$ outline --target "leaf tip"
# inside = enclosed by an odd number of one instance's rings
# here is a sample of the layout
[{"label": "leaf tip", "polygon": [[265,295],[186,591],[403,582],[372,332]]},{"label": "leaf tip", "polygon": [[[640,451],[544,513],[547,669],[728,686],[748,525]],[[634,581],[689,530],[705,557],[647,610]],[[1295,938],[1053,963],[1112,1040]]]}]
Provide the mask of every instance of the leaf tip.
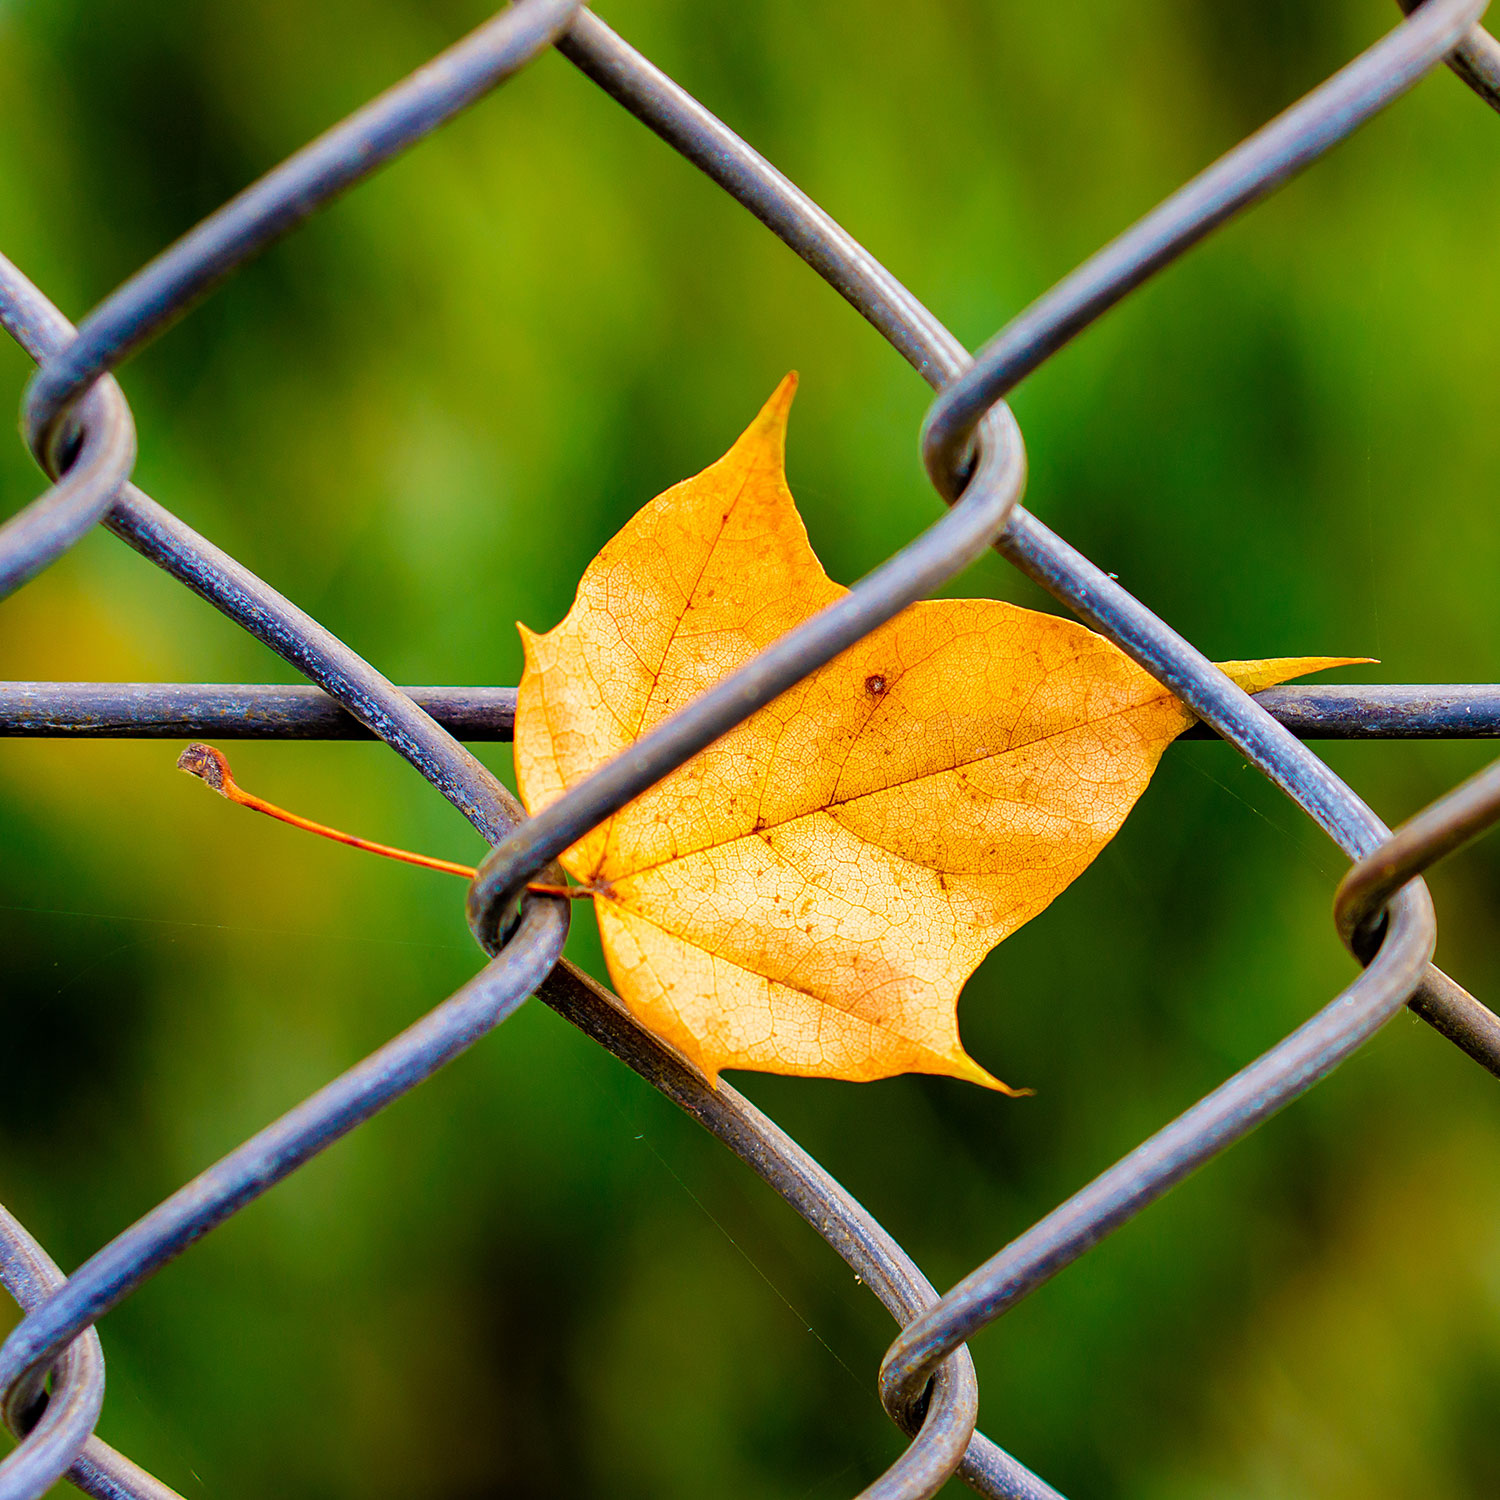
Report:
[{"label": "leaf tip", "polygon": [[1320,659],[1315,659],[1317,663],[1308,668],[1309,673],[1315,673],[1334,668],[1343,668],[1370,665],[1379,665],[1381,659],[1367,656],[1351,656]]},{"label": "leaf tip", "polygon": [[1036,1092],[1030,1088],[1016,1088],[995,1077],[960,1049],[947,1059],[949,1075],[1005,1095],[1012,1098],[1030,1097]]},{"label": "leaf tip", "polygon": [[983,1075],[974,1077],[970,1080],[1012,1099],[1021,1099],[1035,1096],[1035,1089],[1028,1087],[1014,1087],[994,1077],[981,1069],[979,1073]]},{"label": "leaf tip", "polygon": [[1296,678],[1335,668],[1378,663],[1376,658],[1360,657],[1310,656],[1222,662],[1217,665],[1242,689],[1253,694]]},{"label": "leaf tip", "polygon": [[756,415],[722,459],[698,478],[719,474],[724,466],[737,467],[748,462],[752,465],[768,464],[779,474],[784,474],[785,451],[789,412],[798,384],[798,373],[792,370],[782,379]]},{"label": "leaf tip", "polygon": [[752,425],[752,430],[765,435],[773,435],[784,440],[791,405],[798,387],[799,379],[798,372],[792,371],[785,375],[764,405]]},{"label": "leaf tip", "polygon": [[524,666],[529,669],[533,666],[536,655],[536,646],[542,638],[542,634],[532,630],[522,622],[516,621],[516,626],[523,649]]}]

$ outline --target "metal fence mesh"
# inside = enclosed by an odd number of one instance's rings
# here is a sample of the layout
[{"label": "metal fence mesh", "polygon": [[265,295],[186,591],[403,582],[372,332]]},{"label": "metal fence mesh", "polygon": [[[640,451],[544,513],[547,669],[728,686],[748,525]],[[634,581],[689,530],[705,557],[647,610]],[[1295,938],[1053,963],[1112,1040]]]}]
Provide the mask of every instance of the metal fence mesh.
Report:
[{"label": "metal fence mesh", "polygon": [[[26,1314],[0,1351],[0,1406],[19,1444],[0,1466],[0,1500],[32,1500],[62,1476],[94,1496],[165,1497],[173,1492],[92,1436],[103,1400],[103,1356],[93,1324],[178,1253],[505,1020],[533,992],[622,1060],[714,1134],[775,1188],[875,1292],[901,1326],[881,1371],[880,1397],[912,1443],[866,1496],[931,1496],[955,1473],[982,1495],[1037,1498],[1057,1493],[976,1429],[978,1389],[965,1341],[1192,1171],[1324,1077],[1406,1004],[1500,1076],[1500,1020],[1430,964],[1436,921],[1419,872],[1500,817],[1500,768],[1490,768],[1393,834],[1297,737],[1297,732],[1495,734],[1500,717],[1493,691],[1301,689],[1247,698],[1192,646],[1020,505],[1026,459],[1005,395],[1103,311],[1234,214],[1266,195],[1443,62],[1500,110],[1500,48],[1477,25],[1485,0],[1426,0],[1380,42],[1180,190],[1023,312],[974,356],[814,202],[576,0],[522,0],[295,155],[200,224],[72,327],[20,272],[0,258],[0,322],[39,364],[24,401],[24,434],[53,487],[0,527],[0,595],[16,590],[100,523],[304,672],[316,690],[12,687],[0,702],[0,732],[378,736],[421,771],[493,845],[469,894],[470,926],[492,958],[480,974],[403,1033],[230,1153],[64,1277],[22,1225],[0,1209],[0,1278]],[[169,326],[238,266],[552,46],[722,187],[820,273],[938,390],[923,433],[926,467],[950,510],[831,609],[801,627],[533,819],[456,739],[504,736],[514,701],[505,689],[452,696],[395,687],[318,623],[134,486],[132,414],[110,372]],[[524,892],[525,884],[581,835],[739,721],[992,547],[1159,678],[1327,831],[1354,862],[1337,898],[1338,930],[1366,966],[1360,977],[1299,1029],[1181,1115],[940,1297],[895,1240],[807,1154],[728,1084],[711,1085],[634,1024],[605,990],[561,960],[567,903]]]}]

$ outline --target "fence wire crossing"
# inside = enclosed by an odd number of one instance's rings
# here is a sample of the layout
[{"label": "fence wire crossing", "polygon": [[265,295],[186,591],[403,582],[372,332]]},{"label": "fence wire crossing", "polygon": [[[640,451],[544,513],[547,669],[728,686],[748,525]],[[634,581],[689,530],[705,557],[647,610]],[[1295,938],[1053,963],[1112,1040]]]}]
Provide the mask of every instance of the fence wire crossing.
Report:
[{"label": "fence wire crossing", "polygon": [[[0,597],[23,585],[100,522],[304,673],[317,690],[13,683],[0,690],[0,733],[178,734],[210,717],[216,734],[374,736],[390,744],[466,815],[492,847],[469,891],[469,924],[491,959],[477,976],[408,1029],[217,1162],[65,1277],[20,1223],[0,1208],[0,1279],[25,1314],[0,1351],[0,1412],[19,1443],[0,1465],[0,1500],[35,1500],[62,1476],[91,1496],[171,1500],[175,1492],[93,1436],[103,1403],[104,1361],[94,1323],[179,1252],[500,1024],[533,992],[703,1124],[783,1196],[876,1293],[900,1326],[880,1373],[880,1397],[911,1443],[863,1496],[907,1500],[933,1495],[955,1474],[984,1496],[1058,1500],[1057,1492],[976,1429],[979,1391],[965,1341],[1188,1174],[1324,1077],[1406,1004],[1500,1077],[1500,1019],[1430,963],[1436,918],[1420,872],[1500,818],[1500,761],[1392,833],[1298,738],[1297,734],[1496,733],[1500,715],[1496,689],[1285,690],[1250,699],[1183,638],[1020,505],[1026,469],[1023,437],[1004,399],[1021,380],[1122,297],[1229,218],[1274,190],[1443,62],[1500,111],[1500,46],[1477,26],[1487,0],[1400,0],[1407,20],[1073,271],[972,357],[914,296],[788,179],[576,0],[521,0],[303,149],[206,219],[73,326],[21,272],[0,256],[0,322],[39,364],[23,401],[23,433],[53,485],[0,527]],[[514,694],[397,688],[321,625],[129,482],[136,445],[130,409],[111,372],[266,246],[552,47],[732,195],[848,300],[937,391],[922,434],[925,464],[948,512],[828,610],[806,622],[532,819],[445,725],[476,739],[508,734]],[[1338,932],[1366,967],[1326,1008],[1095,1179],[941,1297],[893,1238],[800,1147],[726,1083],[714,1086],[633,1022],[606,990],[561,960],[568,903],[524,888],[579,837],[766,703],[992,547],[1134,658],[1313,817],[1352,860],[1335,905]]]}]

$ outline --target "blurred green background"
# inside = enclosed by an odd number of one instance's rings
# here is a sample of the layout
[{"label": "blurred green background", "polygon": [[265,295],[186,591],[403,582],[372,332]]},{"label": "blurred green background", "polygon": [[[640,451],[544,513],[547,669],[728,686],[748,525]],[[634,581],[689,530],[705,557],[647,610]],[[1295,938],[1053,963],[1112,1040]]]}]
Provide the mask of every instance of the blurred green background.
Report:
[{"label": "blurred green background", "polygon": [[[875,334],[760,226],[553,54],[247,269],[122,373],[141,434],[140,483],[403,682],[514,683],[521,659],[513,621],[555,624],[586,561],[641,502],[719,455],[787,368],[802,371],[788,464],[816,546],[836,578],[861,575],[937,514],[915,454],[926,389]],[[902,1446],[873,1395],[889,1320],[822,1242],[713,1141],[551,1013],[534,1004],[421,1089],[210,1236],[103,1321],[110,1390],[100,1432],[191,1497],[842,1497],[876,1475]],[[1357,681],[1481,681],[1496,678],[1500,121],[1441,73],[1264,206],[1175,265],[1024,385],[1014,403],[1029,439],[1032,508],[1214,656],[1349,652],[1382,658]],[[1043,1289],[975,1343],[986,1430],[1078,1500],[1500,1494],[1500,1115],[1494,1081],[1404,1015],[1332,1080]],[[230,809],[173,771],[176,744],[0,742],[0,1197],[71,1268],[180,1183],[434,1004],[478,967],[456,883],[328,847]],[[822,202],[972,345],[1181,182],[1392,25],[1389,3],[941,0],[929,5],[616,0],[603,14]],[[1178,745],[1118,840],[1055,906],[990,957],[960,1006],[970,1051],[1038,1096],[1019,1102],[920,1077],[861,1086],[740,1075],[733,1079],[847,1183],[944,1287],[1320,1005],[1352,975],[1328,916],[1340,855],[1224,745]],[[0,1],[0,244],[73,317],[262,170],[483,18],[476,0]],[[2,606],[0,675],[11,678],[292,681],[281,662],[103,532]],[[246,785],[319,819],[457,859],[481,853],[468,826],[396,756],[377,745],[246,746],[234,758]],[[1500,842],[1436,872],[1441,962],[1484,997],[1500,994]],[[1332,745],[1327,758],[1389,820],[1401,819],[1487,759],[1486,745]],[[1046,603],[997,559],[956,580],[954,591]],[[18,442],[0,445],[0,513],[40,485]],[[602,974],[588,912],[577,911],[572,955]],[[6,344],[0,390],[17,400],[29,366]]]}]

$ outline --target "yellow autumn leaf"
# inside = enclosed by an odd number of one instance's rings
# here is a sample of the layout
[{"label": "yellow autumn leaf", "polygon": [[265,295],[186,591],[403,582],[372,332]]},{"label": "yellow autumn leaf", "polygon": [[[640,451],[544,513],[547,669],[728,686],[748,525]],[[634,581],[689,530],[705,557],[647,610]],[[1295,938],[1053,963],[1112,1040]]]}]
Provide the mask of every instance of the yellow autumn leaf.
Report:
[{"label": "yellow autumn leaf", "polygon": [[[572,846],[561,858],[570,875],[592,889],[609,973],[630,1012],[712,1076],[729,1067],[865,1081],[909,1071],[948,1074],[1014,1093],[968,1057],[959,1040],[955,1008],[962,985],[990,949],[1049,904],[1099,854],[1145,787],[1166,745],[1194,720],[1180,702],[1109,642],[1074,622],[989,599],[918,602],[751,717]],[[545,636],[521,629],[527,655],[514,728],[518,783],[528,810],[539,810],[786,632],[845,593],[819,565],[783,475],[784,436],[796,376],[788,376],[734,447],[720,461],[647,504],[587,567],[568,617]],[[1352,658],[1304,658],[1224,664],[1230,676],[1251,691]]]}]

